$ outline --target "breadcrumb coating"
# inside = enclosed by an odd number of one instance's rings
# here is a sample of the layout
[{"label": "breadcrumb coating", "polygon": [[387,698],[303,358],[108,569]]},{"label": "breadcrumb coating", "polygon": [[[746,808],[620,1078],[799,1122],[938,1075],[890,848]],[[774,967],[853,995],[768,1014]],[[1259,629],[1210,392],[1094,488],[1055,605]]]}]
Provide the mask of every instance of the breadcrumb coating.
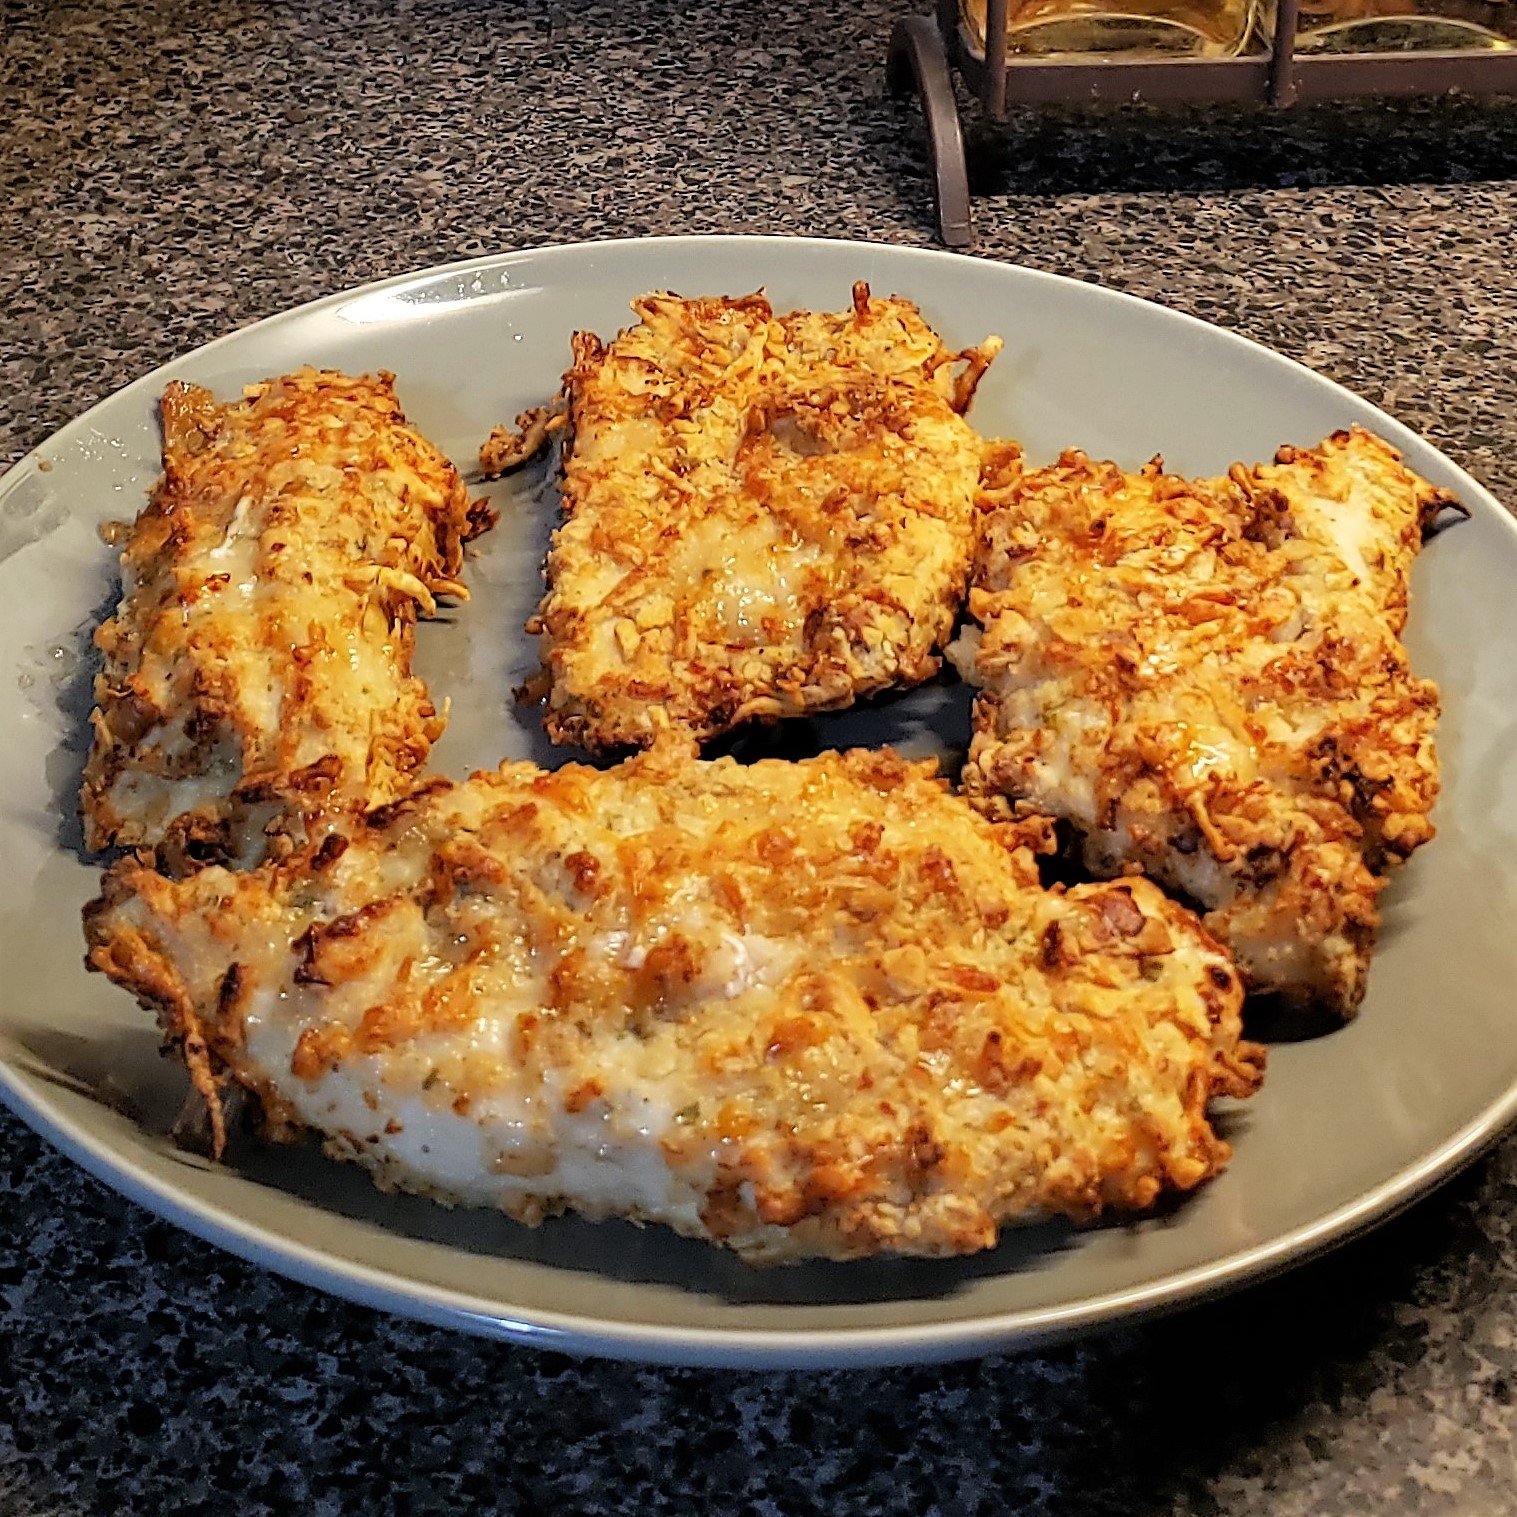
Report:
[{"label": "breadcrumb coating", "polygon": [[1136,475],[1069,451],[1052,467],[1024,474],[1014,455],[984,493],[984,534],[969,605],[980,626],[955,648],[955,662],[979,687],[964,787],[986,810],[1044,814],[1074,824],[1088,868],[1104,877],[1140,870],[1199,905],[1206,927],[1234,954],[1250,988],[1352,1014],[1363,997],[1386,873],[1434,833],[1428,815],[1439,787],[1433,740],[1439,702],[1434,685],[1413,675],[1401,640],[1412,563],[1432,519],[1457,502],[1410,472],[1390,445],[1360,429],[1336,433],[1314,449],[1283,448],[1272,465],[1235,466],[1227,478],[1191,481],[1165,474],[1157,461]]},{"label": "breadcrumb coating", "polygon": [[1263,1051],[1240,1041],[1241,985],[1225,954],[1188,913],[1142,878],[1044,890],[1035,867],[1047,824],[991,824],[932,773],[887,751],[824,755],[802,763],[703,761],[668,743],[610,770],[509,764],[456,785],[437,779],[343,837],[248,873],[213,867],[174,881],[130,859],[114,866],[86,916],[91,963],[155,1008],[213,1108],[225,1078],[253,1091],[276,1134],[312,1127],[381,1183],[453,1203],[495,1205],[528,1224],[562,1210],[662,1223],[759,1261],[893,1253],[948,1256],[988,1248],[1006,1221],[1145,1209],[1216,1174],[1230,1154],[1207,1120],[1212,1097],[1251,1093],[1262,1074]]},{"label": "breadcrumb coating", "polygon": [[[640,321],[606,345],[589,332],[576,333],[564,390],[568,437],[563,465],[563,518],[547,558],[547,591],[529,631],[541,634],[546,729],[553,740],[602,752],[647,745],[665,728],[707,740],[751,719],[769,720],[845,706],[872,692],[919,683],[934,674],[962,598],[971,559],[981,442],[963,418],[979,379],[1002,345],[996,337],[962,353],[951,352],[907,300],[874,298],[860,283],[846,312],[776,314],[764,297],[689,299],[655,293],[633,303]],[[558,423],[536,411],[494,435],[481,454],[487,474],[519,463]]]},{"label": "breadcrumb coating", "polygon": [[211,858],[255,857],[292,829],[297,841],[327,812],[390,801],[412,784],[444,722],[410,665],[414,620],[435,610],[436,596],[462,597],[463,543],[490,523],[487,509],[473,505],[454,466],[405,422],[388,373],[356,378],[308,368],[249,387],[241,400],[222,405],[200,386],[170,383],[162,399],[164,473],[125,542],[122,602],[95,636],[106,663],[96,682],[93,745],[84,779],[82,803],[88,847],[156,846],[179,868]]}]

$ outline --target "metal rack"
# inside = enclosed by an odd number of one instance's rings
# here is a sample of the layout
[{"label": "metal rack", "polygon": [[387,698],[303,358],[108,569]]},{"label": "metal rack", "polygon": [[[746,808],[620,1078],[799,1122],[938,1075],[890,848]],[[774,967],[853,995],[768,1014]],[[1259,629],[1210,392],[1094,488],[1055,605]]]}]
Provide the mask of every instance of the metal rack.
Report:
[{"label": "metal rack", "polygon": [[1281,108],[1302,101],[1402,95],[1517,93],[1517,49],[1297,55],[1298,0],[1279,0],[1271,49],[1224,58],[1107,58],[1015,56],[1008,50],[1008,0],[988,0],[985,47],[978,49],[962,19],[957,0],[938,0],[935,15],[904,18],[893,29],[887,69],[888,85],[898,96],[916,92],[923,108],[935,181],[940,236],[951,248],[971,245],[972,227],[963,135],[952,76],[956,68],[990,120],[1005,122],[1011,106],[1131,102],[1250,102]]}]

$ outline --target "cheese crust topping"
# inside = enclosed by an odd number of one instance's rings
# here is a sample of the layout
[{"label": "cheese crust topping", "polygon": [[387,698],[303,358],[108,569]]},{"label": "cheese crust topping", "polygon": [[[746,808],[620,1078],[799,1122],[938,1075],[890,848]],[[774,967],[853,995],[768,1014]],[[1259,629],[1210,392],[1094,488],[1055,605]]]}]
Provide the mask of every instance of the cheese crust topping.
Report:
[{"label": "cheese crust topping", "polygon": [[1248,1094],[1258,1082],[1263,1052],[1240,1041],[1241,986],[1225,955],[1189,914],[1143,879],[1044,890],[1033,853],[1047,829],[987,822],[931,773],[885,750],[743,766],[661,746],[610,771],[511,764],[458,785],[436,780],[343,838],[245,874],[212,867],[179,881],[124,860],[86,915],[92,963],[156,1008],[215,1109],[222,1073],[254,1092],[276,1132],[312,1128],[381,1181],[450,1202],[496,1205],[527,1223],[563,1209],[663,1223],[755,1258],[964,1253],[991,1246],[1003,1221],[1144,1207],[1215,1175],[1230,1152],[1207,1121],[1212,1096]]},{"label": "cheese crust topping", "polygon": [[250,387],[240,401],[222,405],[199,386],[170,383],[162,399],[164,473],[125,542],[122,602],[95,636],[106,663],[96,683],[94,738],[81,797],[88,847],[156,846],[179,868],[211,858],[255,858],[292,828],[300,840],[324,812],[385,803],[408,789],[444,722],[410,665],[415,618],[434,612],[436,596],[462,597],[463,544],[492,519],[484,506],[473,506],[454,466],[405,422],[388,373],[356,378],[310,368]]},{"label": "cheese crust topping", "polygon": [[1390,445],[1356,428],[1310,449],[1283,448],[1272,463],[1197,482],[1165,474],[1157,461],[1135,476],[1072,451],[1048,468],[1024,474],[1014,456],[985,490],[983,539],[969,605],[980,626],[955,646],[955,662],[979,690],[964,788],[990,811],[1036,812],[1073,824],[1088,868],[1103,876],[1139,869],[1202,907],[1207,928],[1232,951],[1250,987],[1351,1014],[1363,996],[1386,873],[1434,833],[1429,817],[1439,782],[1432,737],[1439,707],[1435,686],[1413,675],[1401,639],[1412,562],[1435,515],[1458,504],[1408,470]]},{"label": "cheese crust topping", "polygon": [[[547,591],[530,629],[541,634],[546,727],[553,740],[603,751],[646,746],[666,727],[706,740],[750,719],[771,719],[844,706],[871,692],[919,683],[934,673],[963,595],[972,552],[981,442],[963,418],[979,378],[1002,345],[995,337],[961,354],[949,350],[908,301],[873,298],[861,283],[848,312],[775,314],[767,300],[646,296],[633,304],[640,321],[606,345],[590,333],[576,333],[564,390],[569,436],[563,464],[563,518],[547,559]],[[501,429],[482,452],[486,473],[514,465],[529,446]],[[546,431],[541,416],[528,416],[521,430],[539,441]]]}]

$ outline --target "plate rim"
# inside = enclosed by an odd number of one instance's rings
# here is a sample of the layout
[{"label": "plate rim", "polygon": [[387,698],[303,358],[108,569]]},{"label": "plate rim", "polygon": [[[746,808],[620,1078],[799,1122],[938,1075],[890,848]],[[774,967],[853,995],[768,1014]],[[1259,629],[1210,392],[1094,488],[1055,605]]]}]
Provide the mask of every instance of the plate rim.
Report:
[{"label": "plate rim", "polygon": [[29,1102],[24,1086],[34,1082],[0,1054],[0,1102],[47,1142],[109,1189],[203,1241],[304,1286],[392,1315],[546,1351],[666,1366],[752,1370],[811,1370],[891,1367],[942,1362],[1047,1346],[1101,1327],[1162,1316],[1283,1273],[1351,1241],[1409,1207],[1480,1157],[1517,1117],[1517,1083],[1491,1108],[1410,1167],[1325,1217],[1219,1261],[1067,1305],[990,1314],[953,1322],[887,1327],[788,1329],[670,1327],[534,1308],[509,1316],[494,1302],[441,1286],[423,1284],[353,1260],[346,1260],[239,1218],[115,1159],[105,1144],[45,1101]]},{"label": "plate rim", "polygon": [[[534,1308],[521,1310],[339,1256],[248,1221],[147,1174],[79,1124],[0,1048],[0,1103],[97,1181],[177,1227],[254,1265],[354,1303],[415,1320],[551,1351],[667,1365],[753,1369],[852,1368],[937,1362],[1048,1343],[1102,1326],[1166,1313],[1282,1272],[1341,1245],[1411,1205],[1475,1159],[1517,1121],[1517,1082],[1414,1162],[1321,1217],[1221,1259],[1066,1304],[989,1313],[960,1320],[902,1325],[804,1329],[670,1326]],[[0,501],[43,461],[45,449],[68,445],[103,410],[131,391],[159,386],[177,365],[268,328],[362,297],[436,279],[590,251],[624,248],[718,249],[724,245],[849,248],[952,268],[967,264],[1013,271],[1020,278],[1079,286],[1089,298],[1141,306],[1287,366],[1373,414],[1390,442],[1431,450],[1452,473],[1463,498],[1517,538],[1517,520],[1489,491],[1430,441],[1347,387],[1253,338],[1162,303],[1096,282],[1003,260],[881,240],[738,234],[686,234],[551,242],[416,268],[331,292],[247,323],[169,359],[108,394],[21,455],[0,479]]]}]

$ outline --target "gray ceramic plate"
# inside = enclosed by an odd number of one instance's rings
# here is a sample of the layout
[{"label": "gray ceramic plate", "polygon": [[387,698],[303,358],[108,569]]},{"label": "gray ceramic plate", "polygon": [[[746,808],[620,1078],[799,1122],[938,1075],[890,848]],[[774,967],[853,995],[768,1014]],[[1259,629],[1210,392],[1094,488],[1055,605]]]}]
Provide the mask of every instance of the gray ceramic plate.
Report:
[{"label": "gray ceramic plate", "polygon": [[[1283,1267],[1384,1217],[1468,1160],[1517,1113],[1517,955],[1512,866],[1517,842],[1517,528],[1491,497],[1420,439],[1354,396],[1272,353],[1196,321],[1074,281],[940,253],[799,240],[692,238],[545,249],[485,259],[336,296],[223,339],[130,386],[60,432],[0,482],[0,861],[0,1095],[27,1121],[104,1182],[207,1239],[268,1267],[379,1308],[554,1348],[647,1359],[737,1365],[834,1365],[942,1358],[1020,1344],[1183,1302]],[[411,418],[466,467],[488,430],[554,390],[575,326],[613,332],[638,292],[739,293],[764,285],[778,305],[843,307],[855,278],[912,298],[955,345],[998,331],[1008,342],[973,413],[983,430],[1018,435],[1036,460],[1074,443],[1134,466],[1158,450],[1181,472],[1213,472],[1358,420],[1402,446],[1413,466],[1469,503],[1474,517],[1431,543],[1417,570],[1411,628],[1414,660],[1443,687],[1441,833],[1394,885],[1368,999],[1358,1022],[1327,1037],[1276,1046],[1261,1096],[1223,1119],[1237,1155],[1224,1177],[1169,1213],[1134,1225],[1024,1229],[978,1259],[751,1270],[716,1250],[653,1230],[562,1220],[532,1232],[500,1218],[377,1195],[361,1175],[306,1150],[265,1151],[244,1139],[221,1168],[178,1153],[163,1137],[184,1091],[181,1073],[159,1057],[151,1018],[82,965],[78,915],[97,877],[79,851],[74,799],[86,733],[90,626],[114,597],[113,560],[95,529],[138,510],[158,468],[155,399],[168,377],[196,380],[221,392],[304,363],[395,370]],[[455,713],[434,764],[452,774],[522,754],[558,761],[508,693],[534,660],[520,626],[532,603],[553,500],[541,474],[496,491],[508,507],[469,571],[475,600],[421,635],[421,670]],[[896,702],[788,730],[790,748],[893,742],[923,751],[965,739],[963,693],[939,686]]]}]

